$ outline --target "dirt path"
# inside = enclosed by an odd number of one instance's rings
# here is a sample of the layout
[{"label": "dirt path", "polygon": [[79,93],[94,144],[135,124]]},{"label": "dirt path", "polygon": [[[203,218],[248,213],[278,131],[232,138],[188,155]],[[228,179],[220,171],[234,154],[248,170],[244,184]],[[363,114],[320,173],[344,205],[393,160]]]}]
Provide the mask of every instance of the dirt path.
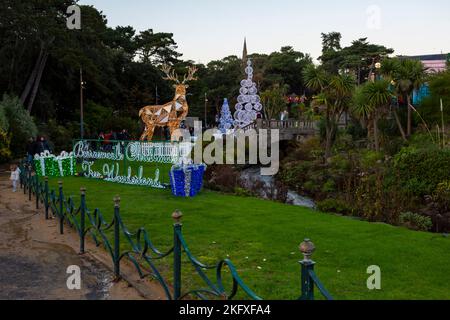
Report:
[{"label": "dirt path", "polygon": [[[137,300],[145,298],[156,299],[161,299],[161,289],[150,290],[136,279],[136,284],[142,286],[143,290],[137,290],[125,281],[113,282],[113,273],[102,263],[107,263],[107,257],[99,250],[91,250],[83,256],[78,255],[76,250],[78,243],[73,232],[68,232],[64,235],[59,235],[56,221],[52,220],[46,221],[43,216],[43,210],[35,210],[35,200],[30,202],[21,189],[16,193],[12,192],[8,174],[4,170],[0,175],[0,299],[39,299],[52,300],[56,299],[71,300],[77,299],[90,300]],[[79,266],[81,270],[81,290],[69,290],[66,283],[69,276],[66,272],[68,267],[74,265]]]}]

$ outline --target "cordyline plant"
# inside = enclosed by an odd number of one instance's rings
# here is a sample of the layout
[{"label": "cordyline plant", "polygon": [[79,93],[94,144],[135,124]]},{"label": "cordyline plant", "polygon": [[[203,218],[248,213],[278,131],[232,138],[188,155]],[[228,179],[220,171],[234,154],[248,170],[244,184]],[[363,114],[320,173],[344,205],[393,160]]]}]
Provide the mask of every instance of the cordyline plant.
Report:
[{"label": "cordyline plant", "polygon": [[322,67],[317,67],[312,65],[305,69],[303,76],[307,87],[318,94],[313,98],[313,104],[319,107],[324,117],[325,123],[326,134],[325,157],[328,159],[331,155],[334,138],[338,127],[338,123],[343,114],[348,110],[351,102],[355,86],[355,80],[352,76],[345,74],[334,75],[326,72]]},{"label": "cordyline plant", "polygon": [[373,137],[375,149],[378,153],[380,149],[378,124],[379,121],[388,111],[393,95],[389,88],[389,82],[385,80],[381,80],[373,82],[369,82],[357,88],[354,95],[352,110],[354,114],[362,120],[367,122],[369,141],[370,139],[371,130],[373,133]]},{"label": "cordyline plant", "polygon": [[415,107],[412,104],[412,98],[414,90],[418,90],[426,81],[426,69],[420,60],[393,58],[391,59],[385,59],[382,63],[381,71],[385,79],[391,81],[391,85],[395,88],[396,94],[406,99],[408,108],[408,116],[406,134],[399,121],[396,110],[394,110],[394,115],[403,138],[405,140],[412,135],[412,115]]}]

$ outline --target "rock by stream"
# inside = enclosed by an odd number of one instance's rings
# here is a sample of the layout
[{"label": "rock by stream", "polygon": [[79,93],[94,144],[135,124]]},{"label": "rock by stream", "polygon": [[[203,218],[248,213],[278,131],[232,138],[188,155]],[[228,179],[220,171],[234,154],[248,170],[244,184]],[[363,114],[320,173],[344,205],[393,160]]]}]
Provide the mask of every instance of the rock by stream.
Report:
[{"label": "rock by stream", "polygon": [[[244,188],[253,192],[256,192],[258,196],[264,199],[277,199],[277,196],[280,191],[274,176],[262,176],[261,171],[259,167],[252,167],[242,170],[240,174],[240,179],[242,184]],[[309,208],[316,209],[316,203],[311,199],[300,195],[294,191],[288,189],[286,203],[291,204],[295,206],[305,207]]]}]

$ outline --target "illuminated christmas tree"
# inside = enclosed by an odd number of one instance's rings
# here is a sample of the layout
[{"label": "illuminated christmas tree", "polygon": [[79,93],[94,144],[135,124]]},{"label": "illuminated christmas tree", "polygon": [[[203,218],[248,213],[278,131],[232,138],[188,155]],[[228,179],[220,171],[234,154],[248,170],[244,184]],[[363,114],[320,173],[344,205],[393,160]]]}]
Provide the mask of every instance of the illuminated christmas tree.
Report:
[{"label": "illuminated christmas tree", "polygon": [[233,127],[233,119],[229,106],[228,101],[225,97],[224,102],[221,111],[220,122],[219,127],[220,131],[224,134],[226,134],[229,129],[230,131]]}]

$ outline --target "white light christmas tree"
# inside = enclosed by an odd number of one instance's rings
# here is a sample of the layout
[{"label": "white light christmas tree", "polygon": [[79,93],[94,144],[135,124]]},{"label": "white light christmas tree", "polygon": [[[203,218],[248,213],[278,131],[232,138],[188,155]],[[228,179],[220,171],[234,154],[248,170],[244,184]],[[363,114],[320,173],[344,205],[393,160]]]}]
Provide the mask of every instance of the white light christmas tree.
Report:
[{"label": "white light christmas tree", "polygon": [[228,101],[225,97],[224,102],[221,111],[220,121],[219,128],[222,133],[225,134],[230,130],[232,129],[233,125],[233,119],[229,106]]},{"label": "white light christmas tree", "polygon": [[236,105],[236,111],[234,115],[235,120],[234,124],[236,128],[243,128],[249,125],[254,122],[258,118],[258,114],[262,111],[263,108],[260,97],[257,95],[258,91],[255,82],[253,82],[253,72],[252,63],[249,58],[245,72],[248,78],[241,81],[241,85],[240,94],[238,98],[238,102]]}]

